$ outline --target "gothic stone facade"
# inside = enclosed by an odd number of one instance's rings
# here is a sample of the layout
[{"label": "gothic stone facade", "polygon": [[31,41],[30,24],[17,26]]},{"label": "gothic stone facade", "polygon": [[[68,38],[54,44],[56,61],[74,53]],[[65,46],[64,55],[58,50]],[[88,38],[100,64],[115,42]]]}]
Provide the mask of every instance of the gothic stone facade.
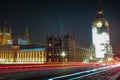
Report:
[{"label": "gothic stone facade", "polygon": [[[90,49],[78,47],[76,44],[76,42],[75,38],[73,34],[69,34],[61,35],[62,36],[58,35],[57,36],[54,34],[51,35],[53,36],[47,36],[46,43],[47,62],[62,62],[64,59],[64,62],[77,62],[90,61],[90,58],[91,60],[94,56],[94,50],[90,48]],[[62,54],[64,51],[65,55],[63,56]]]}]

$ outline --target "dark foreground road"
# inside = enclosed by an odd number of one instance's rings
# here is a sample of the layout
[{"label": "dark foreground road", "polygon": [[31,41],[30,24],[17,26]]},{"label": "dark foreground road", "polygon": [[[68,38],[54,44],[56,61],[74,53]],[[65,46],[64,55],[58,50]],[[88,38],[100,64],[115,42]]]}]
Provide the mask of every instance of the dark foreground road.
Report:
[{"label": "dark foreground road", "polygon": [[[111,77],[113,76],[119,72],[120,70],[120,65],[116,66],[117,65],[113,66],[109,66],[99,67],[95,65],[85,65],[81,66],[83,65],[67,66],[64,65],[60,66],[47,66],[37,67],[21,68],[3,68],[5,69],[1,68],[0,71],[0,80],[115,80],[115,78]],[[120,80],[118,76],[118,79],[116,78],[118,80]]]}]

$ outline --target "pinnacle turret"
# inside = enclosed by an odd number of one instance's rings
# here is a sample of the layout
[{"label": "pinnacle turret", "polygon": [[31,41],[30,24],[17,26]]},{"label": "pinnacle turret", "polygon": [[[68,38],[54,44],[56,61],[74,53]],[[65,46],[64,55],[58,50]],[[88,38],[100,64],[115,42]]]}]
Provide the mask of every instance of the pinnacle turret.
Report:
[{"label": "pinnacle turret", "polygon": [[28,40],[27,41],[27,44],[30,44],[29,35],[28,30],[28,26],[26,26],[26,31],[25,32],[24,39]]},{"label": "pinnacle turret", "polygon": [[103,13],[104,15],[103,10],[101,6],[101,0],[98,0],[98,5],[97,14],[97,18],[103,18]]}]

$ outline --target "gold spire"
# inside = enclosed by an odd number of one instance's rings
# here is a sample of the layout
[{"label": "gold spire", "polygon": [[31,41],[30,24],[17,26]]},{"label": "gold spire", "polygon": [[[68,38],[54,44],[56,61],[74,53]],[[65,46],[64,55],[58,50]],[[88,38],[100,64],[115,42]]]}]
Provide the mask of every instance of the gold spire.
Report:
[{"label": "gold spire", "polygon": [[25,32],[24,39],[28,40],[27,41],[27,44],[30,44],[29,35],[28,30],[28,26],[26,26],[26,31]]},{"label": "gold spire", "polygon": [[12,34],[12,29],[10,25],[9,33]]},{"label": "gold spire", "polygon": [[0,33],[2,33],[1,26],[0,28]]},{"label": "gold spire", "polygon": [[7,22],[4,22],[3,33],[3,34],[7,32],[8,31],[6,26],[7,24]]},{"label": "gold spire", "polygon": [[101,6],[101,0],[98,0],[98,7],[97,14],[97,18],[103,18],[104,16],[103,10]]},{"label": "gold spire", "polygon": [[103,10],[101,6],[101,0],[99,0],[98,3],[99,5],[97,14],[98,13],[99,14],[103,14]]},{"label": "gold spire", "polygon": [[10,25],[9,32],[9,33],[12,39],[12,29]]},{"label": "gold spire", "polygon": [[24,38],[26,39],[30,38],[28,36],[28,27],[26,25],[26,28]]}]

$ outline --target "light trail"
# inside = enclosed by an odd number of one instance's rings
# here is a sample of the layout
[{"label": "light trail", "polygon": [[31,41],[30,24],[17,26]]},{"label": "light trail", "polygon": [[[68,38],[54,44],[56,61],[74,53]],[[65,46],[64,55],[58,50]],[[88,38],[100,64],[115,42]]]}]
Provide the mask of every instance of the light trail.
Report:
[{"label": "light trail", "polygon": [[88,76],[98,73],[109,70],[112,68],[109,69],[106,69],[99,71],[92,73],[91,73],[81,76],[69,79],[69,80],[73,80],[82,78]]},{"label": "light trail", "polygon": [[61,76],[55,77],[49,79],[47,80],[52,80],[64,78],[70,77],[78,75],[85,73],[89,73],[89,74],[78,77],[70,79],[69,80],[77,79],[78,78],[88,76],[88,75],[92,75],[93,73],[90,74],[89,72],[94,72],[95,75],[95,71],[102,72],[98,70],[100,70],[104,71],[104,69],[109,69],[120,66],[120,64],[116,64],[118,65],[115,65],[104,67],[93,69],[84,71],[71,74]]},{"label": "light trail", "polygon": [[58,66],[56,67],[39,67],[25,68],[17,68],[19,67],[15,68],[14,66],[14,69],[10,69],[10,68],[2,70],[0,70],[0,74],[10,73],[21,72],[31,71],[35,71],[39,70],[40,72],[40,70],[44,71],[45,70],[49,70],[60,69],[71,68],[75,68],[76,67],[77,68],[79,66]]},{"label": "light trail", "polygon": [[116,65],[105,67],[109,69],[106,69],[96,72],[88,74],[81,76],[69,79],[70,80],[74,80],[82,78],[88,76],[98,73],[112,69],[112,68],[120,66],[120,64]]},{"label": "light trail", "polygon": [[[63,66],[63,63],[58,63],[50,64],[52,63],[47,63],[45,64],[12,64],[14,65],[8,64],[9,65],[5,64],[6,65],[2,64],[4,65],[0,65],[0,69],[4,69],[15,68],[27,68],[40,67],[53,67],[58,66],[59,67]],[[96,63],[86,63],[88,64],[80,63],[65,63],[64,66],[87,66],[85,65],[89,66],[88,65],[93,66],[95,65],[92,65]]]},{"label": "light trail", "polygon": [[58,69],[61,67],[56,67],[50,68],[52,67],[48,68],[50,67],[46,68],[29,68],[23,69],[11,70],[2,70],[1,69],[0,74],[10,73],[21,72],[32,71],[43,70],[41,71],[45,70],[49,70]]}]

